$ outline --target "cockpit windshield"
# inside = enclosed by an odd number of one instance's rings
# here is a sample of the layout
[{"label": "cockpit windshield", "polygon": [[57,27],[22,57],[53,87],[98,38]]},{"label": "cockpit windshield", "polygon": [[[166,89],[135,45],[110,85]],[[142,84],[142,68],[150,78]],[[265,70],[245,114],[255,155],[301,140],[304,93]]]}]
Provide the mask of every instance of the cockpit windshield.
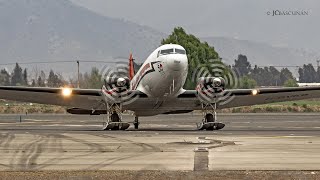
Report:
[{"label": "cockpit windshield", "polygon": [[173,54],[174,53],[174,49],[164,49],[166,50],[161,50],[160,53],[162,55]]},{"label": "cockpit windshield", "polygon": [[175,49],[175,53],[180,54],[186,54],[186,51],[182,49]]},{"label": "cockpit windshield", "polygon": [[176,54],[186,54],[186,51],[182,49],[163,49],[165,50],[161,50],[158,52],[158,56],[161,55]]}]

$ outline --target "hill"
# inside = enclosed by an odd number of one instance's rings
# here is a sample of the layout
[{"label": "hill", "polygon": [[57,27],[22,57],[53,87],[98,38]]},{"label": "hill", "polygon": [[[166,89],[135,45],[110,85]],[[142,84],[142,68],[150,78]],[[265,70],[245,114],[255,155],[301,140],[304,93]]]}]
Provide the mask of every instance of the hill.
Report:
[{"label": "hill", "polygon": [[[17,62],[71,60],[96,61],[112,61],[118,57],[127,57],[131,50],[138,62],[142,62],[154,49],[160,45],[161,39],[167,37],[167,35],[149,27],[139,25],[125,20],[112,18],[100,15],[83,7],[74,4],[68,0],[0,0],[0,64]],[[233,63],[238,54],[246,54],[251,64],[266,65],[301,65],[305,63],[315,63],[317,54],[302,50],[274,47],[267,44],[224,37],[207,37],[202,39],[214,46],[219,55],[225,59],[229,64]],[[48,72],[50,67],[63,74],[68,73],[75,75],[76,72],[75,63],[55,65],[39,65],[38,68],[43,69]],[[81,66],[81,71],[88,71],[91,66],[99,66],[99,64],[92,64],[88,63]],[[33,67],[25,65],[23,66],[32,69]]]},{"label": "hill", "polygon": [[228,64],[232,64],[239,54],[243,54],[247,56],[249,61],[253,64],[256,64],[262,66],[276,65],[279,66],[300,66],[307,63],[312,63],[315,65],[318,55],[313,52],[308,52],[302,49],[299,50],[287,48],[275,47],[265,43],[256,42],[223,37],[208,37],[200,39],[207,41],[211,45],[213,45],[219,54]]},{"label": "hill", "polygon": [[126,57],[132,50],[136,57],[141,61],[154,49],[160,44],[160,40],[164,37],[164,34],[154,30],[154,29],[123,20],[111,18],[99,15],[82,7],[78,6],[67,0],[0,0],[0,62],[5,63],[14,61],[25,62],[23,61],[62,60],[73,60],[77,59],[86,60],[109,60],[113,57],[124,56]]}]

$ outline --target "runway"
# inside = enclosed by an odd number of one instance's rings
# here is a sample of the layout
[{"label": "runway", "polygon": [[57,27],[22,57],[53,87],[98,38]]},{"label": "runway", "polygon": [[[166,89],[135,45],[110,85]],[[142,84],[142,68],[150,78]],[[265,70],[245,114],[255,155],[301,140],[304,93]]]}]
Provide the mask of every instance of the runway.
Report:
[{"label": "runway", "polygon": [[[195,123],[201,121],[201,116],[197,114],[173,115],[163,115],[140,118],[140,130],[135,130],[131,127],[125,131],[102,131],[103,116],[48,115],[22,115],[20,120],[20,115],[0,115],[0,171],[16,171],[25,170],[29,171],[48,170],[165,170],[201,171],[224,170],[301,170],[320,171],[320,114],[303,114],[219,114],[218,119],[227,125],[223,130],[215,131],[197,131]],[[124,115],[124,121],[133,121],[132,116]]]}]

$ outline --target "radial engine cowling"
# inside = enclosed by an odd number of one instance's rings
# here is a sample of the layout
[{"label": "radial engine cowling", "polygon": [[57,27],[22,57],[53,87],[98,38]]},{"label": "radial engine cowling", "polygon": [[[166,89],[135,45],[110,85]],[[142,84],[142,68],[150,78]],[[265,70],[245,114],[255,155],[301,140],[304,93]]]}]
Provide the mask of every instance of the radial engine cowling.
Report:
[{"label": "radial engine cowling", "polygon": [[129,89],[130,85],[130,79],[127,77],[106,77],[105,80],[105,84],[108,89],[112,89],[116,88],[123,89]]},{"label": "radial engine cowling", "polygon": [[104,96],[107,100],[107,102],[120,103],[126,102],[131,100],[135,94],[131,91],[130,90],[130,79],[126,77],[111,77],[113,78],[106,77],[105,80],[105,84],[102,88],[102,93],[103,91]]},{"label": "radial engine cowling", "polygon": [[225,87],[225,80],[221,77],[200,77],[198,83],[197,88],[198,94],[203,94],[207,96],[211,96],[217,93],[220,93],[224,91]]}]

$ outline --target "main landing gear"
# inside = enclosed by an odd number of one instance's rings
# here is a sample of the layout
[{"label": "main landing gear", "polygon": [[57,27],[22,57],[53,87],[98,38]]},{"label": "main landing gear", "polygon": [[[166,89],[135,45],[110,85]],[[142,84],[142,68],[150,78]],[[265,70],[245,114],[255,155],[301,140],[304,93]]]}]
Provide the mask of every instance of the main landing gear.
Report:
[{"label": "main landing gear", "polygon": [[[130,126],[131,125],[127,122],[123,122],[122,119],[122,108],[121,104],[108,104],[106,105],[107,109],[107,122],[104,123],[103,130],[125,130],[129,128]],[[140,122],[139,124],[138,116],[135,116],[135,118],[133,122],[134,128],[138,130]],[[130,123],[132,123],[131,121]]]},{"label": "main landing gear", "polygon": [[125,130],[129,128],[130,124],[126,122],[122,122],[122,108],[121,104],[107,104],[107,122],[104,123],[103,131],[104,130]]},{"label": "main landing gear", "polygon": [[200,130],[219,130],[225,127],[225,124],[221,123],[222,122],[217,122],[216,105],[216,103],[212,104],[206,104],[202,103],[202,113],[204,118],[203,118],[202,122],[198,123],[197,124],[197,129]]}]

